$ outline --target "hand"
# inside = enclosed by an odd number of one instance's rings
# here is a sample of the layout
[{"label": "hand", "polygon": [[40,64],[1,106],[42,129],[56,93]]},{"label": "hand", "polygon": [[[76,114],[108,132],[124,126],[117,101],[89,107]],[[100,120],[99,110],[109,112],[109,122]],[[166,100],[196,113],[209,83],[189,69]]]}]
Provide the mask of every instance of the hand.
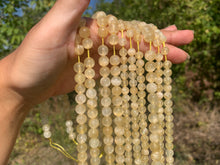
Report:
[{"label": "hand", "polygon": [[[9,67],[6,74],[8,80],[6,84],[17,93],[23,97],[25,101],[34,105],[43,101],[52,96],[67,93],[74,89],[74,73],[72,67],[76,60],[74,53],[74,43],[77,27],[82,14],[89,4],[89,0],[83,0],[79,1],[75,0],[58,0],[54,6],[49,12],[38,24],[33,27],[17,50],[7,57]],[[187,44],[193,40],[193,32],[189,30],[177,30],[176,26],[173,25],[161,30],[167,36],[167,46],[171,49],[168,55],[168,59],[175,63],[179,63],[184,62],[187,58],[187,53],[175,46]],[[92,30],[91,32],[93,40],[98,40],[97,33],[97,26],[94,20],[89,19],[89,25]],[[95,42],[95,48],[99,44]],[[95,56],[96,54],[90,55]]]}]

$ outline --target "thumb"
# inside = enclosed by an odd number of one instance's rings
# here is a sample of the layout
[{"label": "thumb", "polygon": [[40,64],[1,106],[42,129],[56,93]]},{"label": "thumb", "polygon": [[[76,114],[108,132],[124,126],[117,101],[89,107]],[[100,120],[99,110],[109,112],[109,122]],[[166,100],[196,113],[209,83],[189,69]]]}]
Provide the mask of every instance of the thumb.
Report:
[{"label": "thumb", "polygon": [[55,44],[54,46],[58,44],[60,45],[64,43],[74,29],[76,29],[82,15],[84,11],[85,11],[89,4],[90,0],[57,0],[55,4],[52,8],[43,18],[33,29],[32,31],[33,31],[37,32],[36,37],[38,37],[38,42],[39,40],[39,36],[43,36],[41,44],[42,44],[42,42],[47,45],[46,41],[49,41],[51,46]]}]

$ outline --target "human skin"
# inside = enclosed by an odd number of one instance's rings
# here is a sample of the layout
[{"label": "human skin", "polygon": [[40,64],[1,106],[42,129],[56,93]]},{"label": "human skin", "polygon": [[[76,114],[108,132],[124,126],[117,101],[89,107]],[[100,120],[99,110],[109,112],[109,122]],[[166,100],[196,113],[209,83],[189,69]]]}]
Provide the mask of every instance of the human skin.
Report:
[{"label": "human skin", "polygon": [[[89,0],[58,0],[53,7],[42,20],[31,29],[19,47],[13,52],[1,60],[0,61],[0,165],[7,164],[8,159],[13,148],[17,135],[24,120],[30,109],[37,104],[38,104],[53,96],[67,93],[74,90],[74,73],[72,67],[76,59],[74,52],[74,41],[78,24],[82,14],[88,6]],[[173,25],[161,30],[167,38],[166,44],[169,48],[168,59],[176,64],[184,62],[188,58],[188,54],[184,51],[176,47],[182,45],[188,44],[194,39],[193,31],[189,30],[177,30],[176,26]],[[87,23],[91,30],[91,36],[94,41],[94,49],[96,49],[99,45],[97,33],[97,27],[95,21],[88,18]],[[140,49],[144,51],[147,47],[142,42]],[[96,54],[93,50],[91,56],[95,58]]]}]

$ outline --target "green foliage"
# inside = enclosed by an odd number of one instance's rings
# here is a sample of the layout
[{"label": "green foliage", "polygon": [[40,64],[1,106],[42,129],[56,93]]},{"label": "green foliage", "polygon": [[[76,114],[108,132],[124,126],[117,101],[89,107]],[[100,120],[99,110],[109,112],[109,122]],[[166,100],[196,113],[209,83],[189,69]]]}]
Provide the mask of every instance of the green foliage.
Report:
[{"label": "green foliage", "polygon": [[22,41],[27,33],[31,28],[32,26],[38,22],[47,11],[51,8],[55,1],[56,0],[21,0],[23,1],[17,0],[7,0],[3,1],[0,1],[0,54],[0,58],[6,55],[11,51],[17,48],[18,46]]},{"label": "green foliage", "polygon": [[[195,31],[195,40],[189,45],[181,47],[190,54],[191,60],[185,64],[177,65],[173,67],[174,72],[173,77],[176,81],[178,89],[189,93],[196,102],[207,97],[207,90],[220,91],[220,83],[218,82],[220,79],[220,56],[218,55],[220,52],[220,44],[219,40],[220,36],[220,11],[219,0],[180,0],[182,1],[165,0],[161,1],[157,0],[152,1],[148,0],[115,0],[111,3],[108,3],[103,0],[99,0],[99,4],[97,6],[97,10],[102,10],[110,14],[110,13],[122,19],[129,20],[139,20],[154,24],[161,28],[174,24],[180,29],[191,29]],[[186,72],[190,71],[194,72],[193,77],[182,79]],[[217,95],[213,91],[211,95],[218,99]],[[188,87],[187,84],[194,84]],[[197,86],[194,85],[196,81]]]}]

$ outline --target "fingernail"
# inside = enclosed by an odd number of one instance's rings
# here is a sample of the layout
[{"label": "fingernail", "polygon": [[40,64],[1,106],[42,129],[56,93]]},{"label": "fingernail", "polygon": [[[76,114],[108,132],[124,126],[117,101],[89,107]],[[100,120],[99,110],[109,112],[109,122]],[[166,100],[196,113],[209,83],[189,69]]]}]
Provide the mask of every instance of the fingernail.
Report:
[{"label": "fingernail", "polygon": [[190,60],[190,56],[191,55],[187,54],[187,60]]}]

